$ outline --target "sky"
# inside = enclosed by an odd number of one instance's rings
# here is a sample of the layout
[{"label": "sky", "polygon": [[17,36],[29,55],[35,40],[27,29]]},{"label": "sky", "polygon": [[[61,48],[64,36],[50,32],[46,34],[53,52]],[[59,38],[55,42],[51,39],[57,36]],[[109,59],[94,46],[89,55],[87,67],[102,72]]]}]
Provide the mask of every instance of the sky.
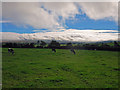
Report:
[{"label": "sky", "polygon": [[2,32],[6,32],[25,33],[29,33],[48,32],[60,32],[71,29],[78,30],[118,30],[118,3],[116,2],[73,2],[30,2],[3,2],[2,5],[2,21],[0,21],[0,24],[2,24]]}]

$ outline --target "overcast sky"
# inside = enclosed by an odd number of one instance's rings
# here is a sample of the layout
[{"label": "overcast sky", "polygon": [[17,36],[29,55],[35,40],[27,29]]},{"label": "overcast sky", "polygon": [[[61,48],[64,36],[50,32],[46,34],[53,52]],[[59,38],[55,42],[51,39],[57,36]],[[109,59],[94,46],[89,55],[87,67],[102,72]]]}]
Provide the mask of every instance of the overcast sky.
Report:
[{"label": "overcast sky", "polygon": [[2,21],[0,21],[1,24],[2,22],[2,28],[3,32],[7,32],[26,33],[45,32],[49,32],[62,31],[70,29],[81,30],[89,29],[100,30],[118,30],[118,3],[116,2],[84,2],[86,3],[78,2],[63,2],[44,2],[46,3],[40,2],[34,2],[36,3],[30,2],[3,2],[2,5]]}]

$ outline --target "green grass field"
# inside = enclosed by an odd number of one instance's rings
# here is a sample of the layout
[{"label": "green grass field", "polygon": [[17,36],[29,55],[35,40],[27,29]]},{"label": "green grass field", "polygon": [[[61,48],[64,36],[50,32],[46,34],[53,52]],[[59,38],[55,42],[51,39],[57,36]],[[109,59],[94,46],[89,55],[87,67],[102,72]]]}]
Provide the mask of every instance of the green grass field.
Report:
[{"label": "green grass field", "polygon": [[56,53],[52,52],[51,49],[29,49],[15,48],[15,55],[11,55],[7,53],[7,48],[3,48],[2,55],[3,75],[2,79],[3,81],[3,88],[118,88],[118,74],[119,70],[118,65],[118,52],[106,51],[83,50],[76,50],[76,55],[72,54],[69,50],[58,50],[58,48]]}]

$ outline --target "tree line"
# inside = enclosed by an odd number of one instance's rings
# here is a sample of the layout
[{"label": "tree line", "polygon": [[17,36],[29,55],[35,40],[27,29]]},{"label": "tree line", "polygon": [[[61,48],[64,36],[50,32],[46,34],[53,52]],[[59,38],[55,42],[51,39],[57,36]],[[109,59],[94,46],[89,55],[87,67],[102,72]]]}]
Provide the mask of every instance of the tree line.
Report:
[{"label": "tree line", "polygon": [[43,41],[39,41],[39,40],[35,43],[10,43],[12,42],[7,43],[3,43],[2,45],[3,49],[4,47],[7,48],[49,48],[64,49],[72,49],[70,48],[76,49],[91,50],[103,50],[116,51],[120,51],[120,46],[118,42],[116,41],[115,40],[112,44],[114,45],[110,45],[107,43],[91,43],[85,44],[87,43],[81,44],[73,44],[70,42],[63,45],[64,44],[61,44],[58,42],[54,40],[53,40],[49,43],[47,45],[47,43]]}]

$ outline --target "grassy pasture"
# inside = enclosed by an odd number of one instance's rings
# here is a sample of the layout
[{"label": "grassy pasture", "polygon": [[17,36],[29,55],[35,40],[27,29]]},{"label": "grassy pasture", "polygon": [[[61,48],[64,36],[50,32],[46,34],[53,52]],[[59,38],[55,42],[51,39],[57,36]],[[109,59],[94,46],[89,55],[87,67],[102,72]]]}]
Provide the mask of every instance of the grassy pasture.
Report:
[{"label": "grassy pasture", "polygon": [[69,50],[58,50],[57,48],[57,53],[52,52],[51,49],[32,49],[18,48],[14,48],[15,52],[15,55],[11,55],[7,53],[7,48],[3,48],[2,55],[3,75],[2,79],[3,81],[3,88],[118,88],[118,74],[119,70],[118,65],[118,52],[106,51],[83,50],[76,50],[76,55],[72,54]]}]

